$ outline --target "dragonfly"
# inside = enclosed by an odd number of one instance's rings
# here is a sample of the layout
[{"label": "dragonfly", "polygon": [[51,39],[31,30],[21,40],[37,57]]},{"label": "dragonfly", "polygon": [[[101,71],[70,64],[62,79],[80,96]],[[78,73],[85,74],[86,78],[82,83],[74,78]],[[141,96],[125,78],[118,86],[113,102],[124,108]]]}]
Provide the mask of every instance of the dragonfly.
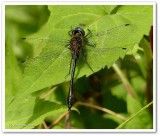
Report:
[{"label": "dragonfly", "polygon": [[[67,99],[68,111],[70,111],[72,106],[73,106],[74,102],[74,98],[73,85],[74,75],[77,61],[79,58],[80,52],[82,52],[82,54],[85,60],[86,60],[85,56],[84,53],[84,49],[83,45],[87,45],[92,46],[94,47],[95,45],[94,43],[90,43],[88,40],[88,38],[91,34],[91,32],[88,28],[87,31],[88,29],[88,34],[85,35],[85,31],[82,28],[78,27],[74,29],[73,29],[67,33],[71,36],[71,38],[70,42],[65,46],[68,46],[68,49],[70,49],[72,57],[71,59],[69,73],[70,74],[71,67],[72,61],[73,61],[71,77],[69,90]],[[94,72],[88,62],[86,61],[86,62],[90,69]]]},{"label": "dragonfly", "polygon": [[[45,44],[48,46],[46,51],[41,53],[41,56],[45,58],[52,58],[53,54],[61,53],[60,54],[62,55],[59,56],[63,56],[68,53],[72,55],[71,56],[70,64],[66,64],[69,66],[69,73],[64,77],[67,77],[71,72],[71,77],[69,89],[67,99],[68,111],[71,111],[71,109],[74,104],[74,94],[73,87],[75,75],[75,71],[77,66],[77,61],[79,58],[81,56],[91,71],[94,73],[94,70],[88,61],[89,57],[97,57],[103,55],[101,54],[111,53],[110,55],[115,55],[112,53],[116,52],[126,52],[128,48],[128,46],[123,46],[125,47],[119,46],[119,45],[133,36],[133,33],[136,29],[134,25],[130,24],[121,24],[123,25],[116,26],[116,27],[105,30],[100,31],[87,29],[88,34],[85,34],[84,28],[80,27],[75,27],[75,28],[68,31],[68,35],[71,37],[70,40],[62,39],[61,38],[66,36],[62,36],[56,35],[54,32],[54,37],[52,36],[44,38],[23,38],[20,40],[24,40],[29,42]],[[53,52],[54,47],[53,47],[54,42],[59,49],[56,53],[55,49]],[[68,49],[62,52],[64,46]],[[62,33],[62,35],[66,35],[66,33]],[[59,46],[59,45],[63,45],[63,46]]]}]

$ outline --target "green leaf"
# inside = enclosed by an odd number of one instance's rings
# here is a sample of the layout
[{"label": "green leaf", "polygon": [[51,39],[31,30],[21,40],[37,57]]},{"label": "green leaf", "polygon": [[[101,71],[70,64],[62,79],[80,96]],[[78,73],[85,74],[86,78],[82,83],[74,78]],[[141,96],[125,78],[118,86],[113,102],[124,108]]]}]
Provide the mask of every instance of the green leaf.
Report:
[{"label": "green leaf", "polygon": [[13,37],[15,36],[11,34],[13,33],[15,34],[19,33],[22,34],[26,34],[37,31],[46,21],[48,18],[50,13],[49,12],[47,8],[47,6],[39,5],[6,5],[5,8],[6,29],[7,33],[8,33]]},{"label": "green leaf", "polygon": [[6,111],[6,123],[5,125],[6,129],[10,129],[25,128],[33,128],[38,125],[42,123],[42,122],[47,116],[54,115],[58,117],[61,114],[67,111],[67,108],[64,107],[60,105],[53,102],[46,101],[39,99],[37,99],[33,97],[29,97],[24,99],[22,99],[15,105],[14,109],[10,110],[10,109]]},{"label": "green leaf", "polygon": [[19,85],[19,83],[22,79],[22,70],[20,68],[16,59],[16,57],[13,52],[13,50],[11,46],[11,41],[10,39],[6,39],[5,50],[5,107],[7,108],[10,103],[13,99],[17,92],[17,89]]},{"label": "green leaf", "polygon": [[[19,88],[19,92],[16,97],[15,100],[24,96],[51,85],[55,85],[61,83],[65,81],[65,75],[68,73],[71,56],[70,51],[64,47],[65,41],[70,40],[68,33],[70,31],[70,27],[76,27],[80,24],[85,24],[84,30],[85,30],[87,34],[87,28],[89,28],[93,34],[93,36],[87,40],[96,43],[96,48],[86,46],[87,60],[90,65],[95,72],[106,66],[109,67],[116,61],[120,58],[122,58],[125,56],[126,50],[122,50],[122,48],[132,49],[135,44],[140,42],[141,38],[144,34],[148,33],[151,25],[152,25],[152,6],[120,6],[115,14],[108,14],[106,9],[112,7],[108,6],[49,6],[51,13],[50,18],[46,25],[37,33],[29,38],[34,45],[39,47],[44,46],[42,51],[36,58],[28,59],[26,67],[24,73],[24,77]],[[92,74],[92,72],[84,62],[81,58],[78,62],[76,71],[75,75],[77,79],[85,75],[88,76]],[[106,31],[111,28],[115,28],[110,31]],[[124,24],[131,24],[128,26],[124,26]],[[117,27],[117,30],[115,27],[122,25],[121,27]],[[42,39],[37,41],[37,38]],[[69,80],[69,78],[66,79]]]}]

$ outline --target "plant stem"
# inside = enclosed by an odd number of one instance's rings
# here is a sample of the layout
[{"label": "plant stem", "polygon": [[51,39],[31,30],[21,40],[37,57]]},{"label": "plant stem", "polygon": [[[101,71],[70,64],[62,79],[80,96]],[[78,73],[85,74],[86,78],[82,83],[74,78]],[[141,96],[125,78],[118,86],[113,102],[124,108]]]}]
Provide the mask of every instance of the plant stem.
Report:
[{"label": "plant stem", "polygon": [[54,92],[57,88],[58,87],[54,87],[50,89],[47,93],[42,96],[41,95],[41,99],[47,99],[48,96],[52,93],[53,93],[53,90]]},{"label": "plant stem", "polygon": [[52,123],[48,128],[50,128],[50,129],[59,123],[66,115],[67,114],[69,113],[67,112],[63,113],[63,114],[59,116],[59,118]]},{"label": "plant stem", "polygon": [[43,121],[42,124],[45,129],[48,129],[48,126],[47,126],[45,121]]},{"label": "plant stem", "polygon": [[70,125],[71,127],[70,122],[70,112],[72,111],[69,110],[66,115],[66,128],[69,129],[71,128]]},{"label": "plant stem", "polygon": [[119,76],[122,81],[122,82],[124,85],[128,93],[129,94],[134,98],[136,98],[136,93],[135,95],[134,90],[129,82],[126,78],[124,74],[122,72],[117,65],[118,64],[113,64],[112,66],[115,71]]},{"label": "plant stem", "polygon": [[122,120],[126,120],[126,118],[125,117],[110,110],[106,108],[100,107],[101,106],[94,105],[87,103],[81,102],[77,102],[76,105],[81,105],[93,108],[99,110],[100,110],[109,114],[113,115]]}]

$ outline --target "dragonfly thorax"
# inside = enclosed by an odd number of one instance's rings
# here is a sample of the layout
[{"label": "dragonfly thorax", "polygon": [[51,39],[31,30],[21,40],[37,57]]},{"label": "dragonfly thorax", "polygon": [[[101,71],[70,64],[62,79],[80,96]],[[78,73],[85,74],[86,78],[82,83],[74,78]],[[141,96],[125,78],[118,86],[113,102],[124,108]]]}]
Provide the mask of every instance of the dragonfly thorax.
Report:
[{"label": "dragonfly thorax", "polygon": [[78,27],[72,30],[72,35],[77,35],[75,34],[80,33],[83,37],[85,34],[85,32],[82,28]]},{"label": "dragonfly thorax", "polygon": [[83,41],[84,40],[80,37],[73,37],[70,42],[70,48],[72,56],[72,57],[77,58],[79,58],[79,55],[82,47]]}]

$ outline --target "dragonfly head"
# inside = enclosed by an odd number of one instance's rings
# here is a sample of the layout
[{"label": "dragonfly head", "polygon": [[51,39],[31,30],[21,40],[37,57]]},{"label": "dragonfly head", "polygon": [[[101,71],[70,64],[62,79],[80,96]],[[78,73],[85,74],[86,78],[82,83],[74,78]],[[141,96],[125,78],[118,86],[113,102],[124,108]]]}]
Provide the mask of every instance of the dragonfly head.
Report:
[{"label": "dragonfly head", "polygon": [[77,33],[81,33],[82,36],[86,35],[85,34],[85,32],[82,28],[78,27],[74,29],[72,29],[72,34],[75,35]]}]

